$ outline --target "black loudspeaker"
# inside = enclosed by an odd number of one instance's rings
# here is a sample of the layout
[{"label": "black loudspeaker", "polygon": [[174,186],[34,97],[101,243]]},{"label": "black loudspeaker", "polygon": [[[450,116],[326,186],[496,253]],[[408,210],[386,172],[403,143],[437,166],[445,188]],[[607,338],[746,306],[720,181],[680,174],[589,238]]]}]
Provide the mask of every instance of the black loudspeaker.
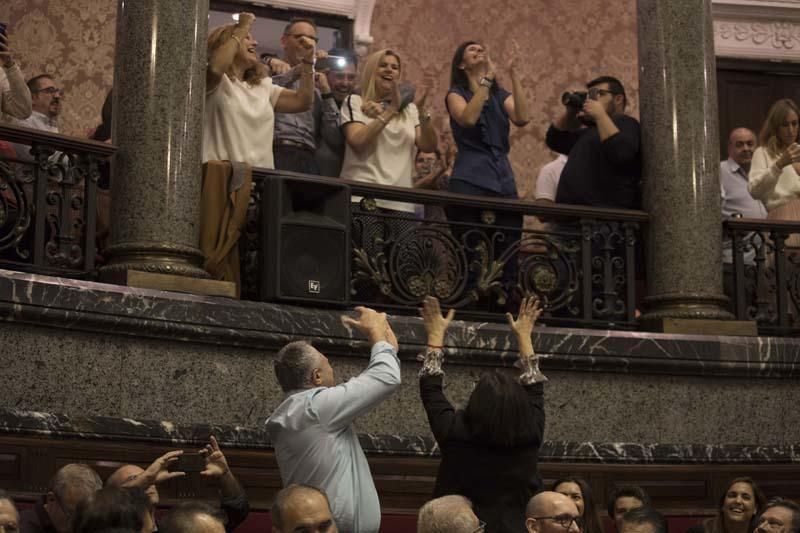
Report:
[{"label": "black loudspeaker", "polygon": [[328,180],[311,181],[285,176],[269,176],[264,182],[261,204],[261,300],[274,301],[348,304],[350,292],[350,191],[349,186]]}]

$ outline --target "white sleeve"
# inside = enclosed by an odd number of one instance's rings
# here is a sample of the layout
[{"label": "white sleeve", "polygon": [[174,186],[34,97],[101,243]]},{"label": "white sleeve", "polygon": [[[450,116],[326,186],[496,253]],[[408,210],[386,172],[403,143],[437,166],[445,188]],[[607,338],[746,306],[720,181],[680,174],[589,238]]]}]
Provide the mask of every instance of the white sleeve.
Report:
[{"label": "white sleeve", "polygon": [[322,425],[332,431],[348,426],[356,418],[374,408],[381,402],[390,396],[401,384],[400,364],[394,347],[387,342],[381,340],[372,347],[369,365],[362,373],[342,384],[332,387],[320,389],[312,399],[312,407]]},{"label": "white sleeve", "polygon": [[758,147],[755,152],[751,164],[750,172],[748,174],[748,189],[752,197],[767,204],[774,195],[776,186],[780,177],[782,169],[778,169],[776,164],[770,161],[765,149],[762,147]]},{"label": "white sleeve", "polygon": [[412,124],[416,127],[420,126],[419,113],[417,108],[414,103],[410,103],[404,111],[408,114]]},{"label": "white sleeve", "polygon": [[281,94],[284,90],[284,88],[273,83],[270,78],[265,78],[261,83],[268,83],[269,95],[270,102],[273,108],[277,105],[278,100]]},{"label": "white sleeve", "polygon": [[368,117],[365,116],[362,111],[362,101],[360,96],[351,94],[346,98],[341,107],[340,114],[340,126],[344,125],[350,122],[354,122],[369,123]]},{"label": "white sleeve", "polygon": [[535,194],[535,199],[546,199],[555,202],[557,192],[558,180],[559,177],[553,170],[550,164],[543,166],[537,178]]}]

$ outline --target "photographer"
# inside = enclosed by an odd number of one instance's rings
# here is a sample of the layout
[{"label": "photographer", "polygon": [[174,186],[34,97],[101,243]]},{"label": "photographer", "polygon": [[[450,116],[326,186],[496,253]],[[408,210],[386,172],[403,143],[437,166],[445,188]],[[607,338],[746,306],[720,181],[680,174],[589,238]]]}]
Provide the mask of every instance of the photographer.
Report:
[{"label": "photographer", "polygon": [[640,128],[638,120],[624,114],[627,100],[624,88],[617,78],[604,76],[587,83],[587,92],[566,93],[561,97],[566,109],[547,131],[546,144],[550,149],[569,156],[560,178],[556,198],[556,203],[585,205],[612,208],[639,209],[641,205],[640,185],[641,175]]}]

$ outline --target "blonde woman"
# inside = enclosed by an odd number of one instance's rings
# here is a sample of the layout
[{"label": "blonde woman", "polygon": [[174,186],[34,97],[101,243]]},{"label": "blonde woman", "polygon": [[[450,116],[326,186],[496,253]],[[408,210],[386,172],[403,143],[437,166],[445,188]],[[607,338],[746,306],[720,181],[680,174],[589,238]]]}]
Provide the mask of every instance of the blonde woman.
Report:
[{"label": "blonde woman", "polygon": [[211,31],[208,38],[208,64],[206,76],[206,96],[203,150],[203,161],[222,160],[245,162],[253,166],[272,169],[274,165],[272,150],[275,112],[296,113],[310,109],[314,95],[313,64],[316,43],[309,39],[303,41],[304,52],[300,88],[296,91],[273,85],[256,51],[258,43],[251,35],[251,28],[256,16],[250,13],[240,13],[237,23],[218,27]]},{"label": "blonde woman", "polygon": [[[361,95],[352,94],[345,98],[341,108],[341,125],[346,141],[346,145],[341,177],[371,183],[411,188],[417,149],[426,152],[435,151],[437,144],[437,135],[429,114],[423,108],[426,97],[426,91],[416,103],[403,104],[398,85],[401,75],[401,60],[396,52],[385,49],[371,54],[365,62],[361,76]],[[378,204],[382,208],[413,213],[413,205],[381,200]]]},{"label": "blonde woman", "polygon": [[[749,174],[748,189],[753,198],[761,200],[770,212],[800,197],[800,145],[798,145],[798,118],[800,114],[796,103],[789,99],[782,99],[773,104],[761,130],[759,138],[760,145],[754,153]],[[796,212],[780,218],[800,219],[800,209]]]}]

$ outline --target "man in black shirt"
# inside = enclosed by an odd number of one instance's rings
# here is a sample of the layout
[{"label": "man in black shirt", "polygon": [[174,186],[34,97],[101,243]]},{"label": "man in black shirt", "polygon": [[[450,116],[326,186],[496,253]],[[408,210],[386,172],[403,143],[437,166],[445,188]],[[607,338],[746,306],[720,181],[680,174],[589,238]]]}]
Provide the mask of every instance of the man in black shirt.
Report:
[{"label": "man in black shirt", "polygon": [[613,208],[639,209],[641,205],[640,184],[641,176],[640,127],[637,120],[624,114],[627,101],[623,85],[616,78],[604,76],[587,83],[586,99],[580,108],[574,99],[565,105],[565,112],[547,129],[546,144],[551,150],[570,156],[560,178],[556,198],[557,203],[585,205]]}]

